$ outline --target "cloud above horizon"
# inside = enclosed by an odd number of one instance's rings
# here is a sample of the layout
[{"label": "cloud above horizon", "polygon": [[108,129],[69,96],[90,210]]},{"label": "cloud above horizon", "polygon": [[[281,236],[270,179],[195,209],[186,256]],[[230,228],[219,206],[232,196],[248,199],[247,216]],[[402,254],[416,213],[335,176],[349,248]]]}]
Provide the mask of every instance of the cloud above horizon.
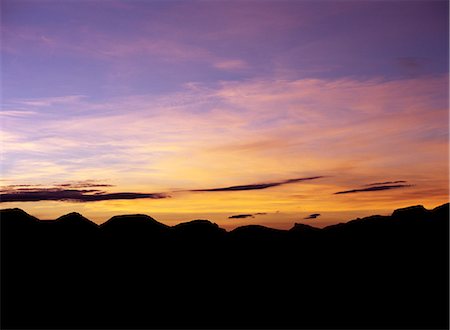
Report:
[{"label": "cloud above horizon", "polygon": [[201,189],[189,190],[192,192],[207,192],[230,191],[237,191],[256,190],[265,189],[282,185],[299,182],[304,181],[314,180],[316,179],[323,178],[323,176],[313,176],[315,177],[298,178],[281,181],[277,182],[265,183],[256,184],[242,185],[226,187],[218,188]]},{"label": "cloud above horizon", "polygon": [[111,200],[121,200],[142,199],[146,198],[151,199],[156,199],[169,198],[169,195],[161,193],[144,193],[122,192],[108,193],[95,189],[87,189],[83,190],[55,188],[22,188],[18,189],[12,190],[6,192],[3,189],[0,195],[0,203],[13,202],[28,202],[51,201],[63,201],[86,202],[91,202]]},{"label": "cloud above horizon", "polygon": [[334,194],[338,195],[339,194],[345,194],[356,193],[365,192],[380,191],[394,189],[410,187],[413,185],[381,185],[379,186],[373,186],[366,188],[360,189],[356,189],[344,191],[335,192]]},{"label": "cloud above horizon", "polygon": [[259,213],[245,214],[241,214],[229,216],[228,219],[236,219],[251,218],[255,218],[255,216],[262,215],[267,215],[267,213],[265,212],[257,212]]},{"label": "cloud above horizon", "polygon": [[315,219],[321,215],[322,214],[315,213],[314,214],[310,214],[310,215],[304,218],[305,219]]},{"label": "cloud above horizon", "polygon": [[397,180],[399,181],[394,181],[378,182],[364,185],[367,186],[373,186],[386,185],[402,183],[406,183],[408,181],[401,180]]},{"label": "cloud above horizon", "polygon": [[254,218],[254,215],[252,214],[241,214],[237,215],[233,215],[228,217],[230,219],[236,219],[249,218],[251,218],[249,217]]},{"label": "cloud above horizon", "polygon": [[75,181],[62,183],[54,184],[54,187],[65,188],[82,188],[111,187],[115,187],[112,184],[98,183],[98,180],[85,180],[81,181]]}]

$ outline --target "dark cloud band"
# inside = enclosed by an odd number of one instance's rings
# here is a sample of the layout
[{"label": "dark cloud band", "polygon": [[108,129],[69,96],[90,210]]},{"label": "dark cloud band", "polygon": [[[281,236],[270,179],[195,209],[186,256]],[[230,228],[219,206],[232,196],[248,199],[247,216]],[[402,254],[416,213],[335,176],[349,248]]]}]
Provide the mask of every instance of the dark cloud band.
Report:
[{"label": "dark cloud band", "polygon": [[304,218],[305,219],[315,219],[321,215],[322,214],[314,213],[316,214],[312,214]]},{"label": "dark cloud band", "polygon": [[249,218],[249,217],[254,218],[256,216],[263,215],[267,215],[267,213],[265,212],[257,212],[259,213],[247,214],[243,214],[233,215],[227,218],[232,219],[234,219]]},{"label": "dark cloud band", "polygon": [[334,193],[335,194],[345,194],[354,193],[365,192],[378,191],[394,189],[410,187],[412,185],[383,185],[379,186],[372,186],[367,188],[361,189],[356,189],[344,191],[342,191]]},{"label": "dark cloud band", "polygon": [[323,176],[313,176],[315,177],[299,178],[291,179],[277,182],[267,183],[255,184],[234,186],[218,188],[203,189],[189,190],[195,192],[207,192],[230,191],[236,191],[257,190],[264,189],[278,186],[286,184],[304,181],[314,180],[316,179],[323,178]]},{"label": "dark cloud band", "polygon": [[397,184],[401,183],[405,183],[407,182],[403,180],[399,180],[397,181],[392,181],[380,182],[368,184],[364,185],[367,186],[371,186],[388,185]]},{"label": "dark cloud band", "polygon": [[241,214],[237,215],[233,215],[227,218],[232,219],[236,219],[247,218],[252,217],[253,219],[254,215],[252,214]]},{"label": "dark cloud band", "polygon": [[90,202],[110,200],[125,200],[146,198],[155,199],[168,198],[168,195],[160,193],[134,193],[130,192],[108,193],[97,190],[78,190],[72,189],[68,190],[60,189],[31,189],[27,191],[17,191],[0,194],[0,202],[26,202],[49,201],[65,201],[86,202]]}]

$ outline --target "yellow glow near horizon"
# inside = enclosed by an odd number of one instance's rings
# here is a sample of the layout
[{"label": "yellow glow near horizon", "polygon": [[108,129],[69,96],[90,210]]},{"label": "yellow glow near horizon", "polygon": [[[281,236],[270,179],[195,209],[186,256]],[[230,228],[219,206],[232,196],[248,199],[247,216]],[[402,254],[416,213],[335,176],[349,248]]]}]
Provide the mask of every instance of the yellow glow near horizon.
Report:
[{"label": "yellow glow near horizon", "polygon": [[[276,227],[286,227],[312,213],[322,213],[321,218],[311,222],[321,225],[346,220],[353,214],[370,215],[376,210],[391,211],[396,208],[417,204],[433,207],[448,201],[448,140],[443,132],[448,126],[448,111],[436,102],[435,89],[446,84],[447,76],[393,81],[312,80],[239,82],[223,84],[216,90],[199,88],[160,98],[141,96],[117,100],[117,104],[97,104],[76,98],[68,100],[68,107],[80,106],[86,109],[107,109],[109,115],[92,113],[73,119],[60,118],[45,121],[42,126],[55,136],[22,143],[21,137],[7,131],[5,135],[9,142],[6,152],[13,154],[25,150],[37,150],[47,157],[17,160],[15,168],[10,169],[5,184],[40,184],[45,186],[68,181],[96,180],[114,186],[97,189],[113,193],[127,192],[140,193],[167,193],[171,198],[157,199],[112,200],[81,203],[48,201],[3,203],[4,207],[18,206],[42,218],[54,218],[67,212],[78,211],[98,222],[104,221],[110,216],[123,213],[144,213],[155,216],[161,214],[161,221],[185,221],[198,216],[209,218],[226,227],[231,227],[240,222],[227,217],[236,214],[264,212],[268,215],[247,219],[244,223],[266,223]],[[324,176],[314,180],[280,185],[261,190],[196,192],[190,190],[279,182],[295,178]],[[339,191],[363,189],[367,184],[403,180],[406,188],[335,195]],[[80,158],[62,163],[56,158],[69,149]],[[11,117],[6,120],[13,127],[21,122],[21,118]],[[131,109],[126,113],[115,111],[124,107]],[[195,109],[206,106],[207,110],[199,112]],[[92,149],[95,153],[83,154]],[[201,93],[202,99],[195,101]]]}]

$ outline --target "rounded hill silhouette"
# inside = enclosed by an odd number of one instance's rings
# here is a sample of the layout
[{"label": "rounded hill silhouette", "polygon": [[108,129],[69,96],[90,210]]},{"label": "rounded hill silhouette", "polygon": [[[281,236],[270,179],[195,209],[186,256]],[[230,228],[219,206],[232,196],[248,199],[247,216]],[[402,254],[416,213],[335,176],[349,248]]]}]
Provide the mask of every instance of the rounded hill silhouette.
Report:
[{"label": "rounded hill silhouette", "polygon": [[155,234],[163,232],[168,230],[170,228],[168,226],[157,221],[151,217],[147,215],[139,214],[135,214],[131,215],[125,215],[115,216],[111,218],[99,226],[105,232],[116,233],[120,233],[124,234],[129,232],[131,233],[142,234],[143,232],[147,234]]},{"label": "rounded hill silhouette", "polygon": [[72,212],[72,213],[67,214],[60,217],[55,220],[56,223],[67,226],[82,226],[85,228],[98,228],[98,225],[76,212]]},{"label": "rounded hill silhouette", "polygon": [[172,235],[178,238],[181,238],[194,240],[217,239],[222,236],[225,235],[226,231],[218,226],[217,224],[213,223],[208,220],[203,220],[199,219],[187,222],[181,223],[176,225],[171,228]]}]

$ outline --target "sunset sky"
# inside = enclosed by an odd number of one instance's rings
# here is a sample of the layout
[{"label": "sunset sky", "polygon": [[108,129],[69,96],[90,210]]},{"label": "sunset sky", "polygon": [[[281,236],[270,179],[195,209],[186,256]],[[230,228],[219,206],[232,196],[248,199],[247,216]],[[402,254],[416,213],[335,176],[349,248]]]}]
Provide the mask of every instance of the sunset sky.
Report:
[{"label": "sunset sky", "polygon": [[1,208],[18,207],[42,219],[52,219],[75,210],[99,224],[117,214],[144,213],[170,225],[199,218],[212,220],[226,229],[245,224],[261,224],[278,228],[290,228],[295,222],[321,226],[374,214],[389,214],[396,208],[419,204],[432,208],[449,201],[448,14],[448,1],[131,1],[40,1],[2,0],[1,169]]}]

